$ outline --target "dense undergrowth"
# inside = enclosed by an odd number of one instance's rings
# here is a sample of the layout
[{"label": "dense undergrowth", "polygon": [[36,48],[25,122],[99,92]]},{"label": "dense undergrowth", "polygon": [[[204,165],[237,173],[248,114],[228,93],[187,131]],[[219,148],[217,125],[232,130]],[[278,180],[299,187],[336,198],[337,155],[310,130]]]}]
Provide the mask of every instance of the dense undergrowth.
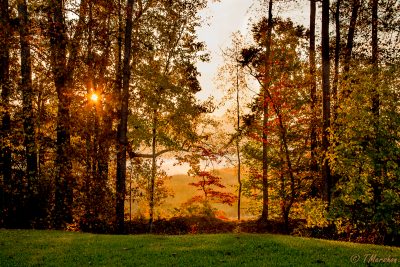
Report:
[{"label": "dense undergrowth", "polygon": [[[274,220],[269,220],[267,223],[259,220],[245,220],[241,221],[225,220],[210,216],[181,216],[167,219],[159,219],[154,221],[151,232],[152,234],[173,235],[198,234],[235,233],[260,233],[283,234],[297,236],[327,239],[332,240],[348,241],[362,243],[400,246],[400,237],[397,233],[383,238],[375,235],[373,229],[369,232],[358,233],[354,230],[342,233],[338,233],[334,226],[324,227],[307,227],[305,220],[290,220],[288,227],[282,221]],[[81,231],[95,233],[104,233],[111,234],[115,232],[112,224],[101,222],[92,222],[91,224],[71,225],[67,229],[71,231]],[[145,234],[150,232],[148,220],[142,219],[137,219],[125,222],[125,234]]]}]

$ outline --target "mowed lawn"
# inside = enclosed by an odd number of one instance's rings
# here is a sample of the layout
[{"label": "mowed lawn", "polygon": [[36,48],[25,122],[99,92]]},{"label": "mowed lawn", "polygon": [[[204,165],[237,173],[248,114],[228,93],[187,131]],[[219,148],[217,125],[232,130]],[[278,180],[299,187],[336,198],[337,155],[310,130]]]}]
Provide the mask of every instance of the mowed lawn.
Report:
[{"label": "mowed lawn", "polygon": [[[400,248],[358,244],[278,235],[262,234],[225,234],[172,236],[152,235],[129,235],[125,236],[109,235],[102,235],[56,231],[20,230],[1,230],[0,231],[0,266],[190,266],[336,266],[400,266]],[[378,263],[378,261],[390,261],[391,263]]]}]

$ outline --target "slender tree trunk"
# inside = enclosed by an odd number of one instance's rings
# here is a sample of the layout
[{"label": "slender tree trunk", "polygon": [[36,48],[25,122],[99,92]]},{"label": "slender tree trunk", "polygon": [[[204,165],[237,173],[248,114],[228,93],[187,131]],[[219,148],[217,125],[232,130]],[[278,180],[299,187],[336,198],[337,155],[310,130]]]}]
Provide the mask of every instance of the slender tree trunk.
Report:
[{"label": "slender tree trunk", "polygon": [[327,158],[327,154],[329,151],[329,134],[328,129],[330,126],[330,69],[329,46],[329,9],[330,7],[329,0],[323,0],[322,3],[322,67],[322,113],[323,117],[322,142],[323,162],[322,167],[322,176],[324,187],[324,198],[328,203],[328,208],[331,200],[331,189],[332,185],[330,168],[329,163]]},{"label": "slender tree trunk", "polygon": [[[332,99],[333,103],[332,108],[333,108],[332,113],[332,132],[337,131],[337,121],[338,115],[339,99],[338,95],[339,77],[339,71],[340,57],[341,47],[340,16],[340,12],[341,0],[337,0],[336,4],[335,13],[335,40],[334,63],[334,74],[332,90]],[[332,186],[336,184],[339,178],[338,175],[332,175]]]},{"label": "slender tree trunk", "polygon": [[129,218],[130,224],[132,221],[132,188],[133,172],[133,165],[134,167],[132,160],[130,162],[131,167],[130,171],[129,188]]},{"label": "slender tree trunk", "polygon": [[37,99],[37,122],[36,124],[37,130],[36,130],[38,138],[37,145],[37,171],[38,169],[37,175],[40,180],[41,174],[41,166],[43,157],[42,148],[42,128],[41,128],[43,116],[45,102],[43,96],[43,88],[39,82],[38,83],[38,87],[39,87]]},{"label": "slender tree trunk", "polygon": [[0,170],[2,177],[1,181],[2,193],[0,207],[0,224],[2,224],[6,216],[3,212],[10,202],[9,199],[8,189],[11,181],[12,169],[11,147],[10,143],[11,139],[10,108],[10,103],[11,87],[9,74],[10,64],[9,56],[10,38],[10,34],[9,9],[8,0],[0,0],[0,76],[1,96],[0,117],[1,121],[0,136],[1,140],[0,155]]},{"label": "slender tree trunk", "polygon": [[[114,93],[119,102],[121,97],[120,95],[122,90],[122,46],[123,38],[122,7],[121,0],[118,0],[118,25],[117,46],[117,56],[116,73],[114,89]],[[118,105],[117,108],[118,112],[120,112],[120,108]]]},{"label": "slender tree trunk", "polygon": [[149,210],[150,208],[149,230],[150,234],[152,232],[154,216],[155,196],[155,184],[157,168],[156,163],[157,156],[156,153],[156,148],[157,126],[157,111],[155,108],[153,112],[152,134],[152,168],[150,182],[150,189]]},{"label": "slender tree trunk", "polygon": [[312,177],[314,177],[313,181],[314,187],[313,191],[316,191],[317,184],[316,180],[314,176],[316,175],[318,170],[318,166],[316,157],[317,141],[317,115],[316,111],[317,99],[316,93],[317,85],[316,75],[315,46],[315,32],[316,10],[316,0],[310,0],[310,30],[309,53],[310,77],[311,78],[310,93],[310,107],[311,111],[310,134],[310,150],[311,154],[310,165],[310,169]]},{"label": "slender tree trunk", "polygon": [[263,101],[263,135],[262,133],[263,148],[262,187],[263,197],[261,221],[268,221],[269,200],[269,196],[268,192],[269,188],[268,179],[268,125],[268,95],[267,93],[271,78],[270,73],[271,62],[270,58],[272,38],[272,31],[273,23],[272,12],[273,0],[269,0],[268,9],[268,15],[266,41],[266,51],[265,60],[266,68],[264,80]]},{"label": "slender tree trunk", "polygon": [[92,211],[94,202],[92,192],[94,191],[93,187],[98,185],[94,183],[94,174],[93,169],[95,164],[93,152],[95,148],[94,147],[94,142],[92,142],[93,130],[93,124],[94,116],[93,105],[97,105],[90,98],[91,94],[94,93],[94,86],[93,79],[94,75],[93,52],[93,33],[92,6],[92,1],[90,1],[89,6],[88,32],[87,45],[87,59],[86,57],[87,73],[86,83],[87,99],[88,103],[87,103],[86,126],[85,132],[86,146],[86,157],[85,190],[84,188],[85,196],[85,219],[90,219]]},{"label": "slender tree trunk", "polygon": [[110,146],[110,140],[113,136],[111,131],[112,127],[112,118],[110,114],[112,111],[111,107],[109,103],[105,103],[104,107],[105,106],[101,122],[102,127],[100,127],[99,153],[98,164],[98,175],[101,182],[101,187],[104,194],[105,194],[108,177],[109,171]]},{"label": "slender tree trunk", "polygon": [[[238,134],[236,141],[236,147],[238,166],[237,164],[238,171],[237,169],[238,190],[238,203],[237,212],[238,220],[242,219],[241,218],[241,196],[242,190],[241,171],[241,167],[240,146],[240,137]],[[240,129],[240,108],[239,87],[239,66],[237,62],[236,67],[236,99],[237,119],[237,126],[236,124],[237,129],[237,133],[239,133]]]},{"label": "slender tree trunk", "polygon": [[[290,195],[288,203],[285,190],[281,196],[283,201],[282,208],[284,220],[288,230],[288,221],[290,210],[295,200],[296,193],[294,172],[291,161],[288,141],[287,136],[287,131],[283,120],[283,116],[279,107],[272,101],[272,107],[274,111],[279,123],[279,127],[281,147],[281,153],[283,152],[286,158],[281,157],[282,162],[286,161],[286,164],[290,181]],[[281,189],[285,189],[285,181],[284,177],[281,177],[282,184]],[[266,93],[271,100],[272,96],[269,90],[267,88]]]},{"label": "slender tree trunk", "polygon": [[382,184],[380,180],[382,175],[382,160],[380,156],[380,140],[379,142],[380,134],[379,126],[380,118],[380,98],[378,89],[379,87],[379,80],[378,76],[379,74],[378,35],[378,0],[372,0],[372,21],[371,44],[371,55],[373,88],[372,93],[372,108],[374,131],[374,138],[373,136],[374,144],[374,176],[371,183],[373,189],[374,213],[380,212],[378,211],[379,205],[382,201]]},{"label": "slender tree trunk", "polygon": [[284,150],[285,158],[289,176],[290,180],[290,193],[289,202],[285,198],[284,201],[284,210],[283,214],[285,225],[285,230],[287,234],[289,231],[289,216],[291,208],[295,200],[296,191],[295,190],[295,180],[294,173],[290,156],[289,146],[287,138],[287,131],[285,126],[284,125],[283,121],[283,117],[281,113],[278,108],[274,105],[274,109],[279,121],[279,124],[281,136],[281,140],[282,146]]},{"label": "slender tree trunk", "polygon": [[[348,81],[348,77],[350,68],[350,63],[352,55],[352,53],[354,45],[354,39],[358,15],[358,11],[361,5],[360,0],[353,0],[352,10],[349,27],[347,37],[347,41],[345,49],[344,60],[344,79]],[[351,90],[348,84],[347,84],[343,92],[344,99],[350,95],[351,91]]]},{"label": "slender tree trunk", "polygon": [[[91,130],[92,131],[93,139],[91,153],[92,168],[91,169],[91,175],[93,183],[94,183],[92,192],[93,196],[93,199],[96,199],[95,202],[99,202],[99,197],[97,188],[100,186],[97,175],[98,171],[98,158],[99,136],[99,110],[101,106],[101,98],[100,93],[98,87],[95,70],[96,67],[95,62],[95,54],[93,51],[93,22],[94,24],[93,15],[93,1],[91,0],[89,2],[89,31],[90,43],[88,51],[88,57],[89,55],[88,64],[89,69],[88,74],[88,78],[90,89],[95,94],[98,96],[98,100],[93,101],[93,126]],[[93,205],[93,210],[96,210],[96,204]]]},{"label": "slender tree trunk", "polygon": [[[371,58],[373,70],[373,81],[377,81],[378,77],[378,0],[372,0],[372,34],[371,49],[372,53]],[[378,118],[375,118],[378,123],[379,119],[379,112],[380,106],[379,93],[375,89],[373,93],[372,106],[372,110],[373,114]]]},{"label": "slender tree trunk", "polygon": [[21,59],[21,85],[23,108],[23,117],[24,141],[26,160],[26,177],[27,181],[26,185],[27,199],[29,200],[27,214],[28,219],[31,220],[38,215],[38,207],[35,206],[36,202],[34,198],[37,194],[38,187],[37,166],[37,158],[35,134],[35,130],[33,108],[33,102],[34,94],[32,84],[31,61],[29,38],[30,37],[29,30],[28,13],[26,0],[20,0],[18,3],[19,31],[20,35]]},{"label": "slender tree trunk", "polygon": [[[116,68],[115,76],[115,80],[112,94],[114,99],[118,100],[113,102],[117,102],[113,104],[109,102],[106,103],[106,107],[108,105],[110,111],[116,111],[113,117],[108,117],[107,124],[110,126],[112,126],[114,116],[118,117],[118,121],[119,119],[121,108],[120,103],[122,87],[122,46],[123,36],[122,9],[121,0],[118,0],[118,23],[117,42],[116,61],[117,59],[115,70]],[[118,134],[117,132],[116,144],[116,149],[118,149]],[[108,163],[105,167],[108,173]],[[105,129],[105,136],[109,136]]]},{"label": "slender tree trunk", "polygon": [[[93,113],[93,138],[92,159],[92,177],[94,183],[92,192],[94,199],[99,200],[95,202],[101,201],[98,188],[101,185],[97,175],[98,171],[98,162],[99,154],[98,156],[99,148],[99,107],[100,103],[96,103],[94,104]],[[94,203],[94,205],[93,209],[96,210],[97,203]]]},{"label": "slender tree trunk", "polygon": [[283,215],[284,219],[284,221],[285,229],[284,229],[286,234],[290,234],[289,219],[290,209],[291,208],[287,209],[285,207]]},{"label": "slender tree trunk", "polygon": [[[103,89],[103,96],[105,97],[104,106],[104,110],[100,110],[100,114],[99,122],[100,126],[99,133],[99,141],[98,164],[98,171],[97,175],[99,180],[99,191],[101,192],[102,198],[105,201],[107,193],[107,186],[109,167],[110,149],[112,137],[112,108],[109,97],[109,93],[105,89],[106,86],[105,77],[106,66],[108,66],[109,60],[108,62],[109,56],[111,43],[111,39],[108,39],[106,48],[104,52],[105,58],[102,65],[101,65],[99,77],[99,87]],[[109,16],[107,23],[107,32],[106,36],[111,36],[109,35],[111,18]]]},{"label": "slender tree trunk", "polygon": [[[285,223],[286,201],[286,183],[285,174],[282,170],[279,175],[280,177],[280,194],[281,202],[280,206],[282,214],[282,217]],[[280,158],[280,162],[282,165],[286,162],[285,161],[282,156],[284,152],[283,153],[283,148],[281,143],[280,148],[280,152],[279,156]],[[285,227],[286,229],[286,224]]]},{"label": "slender tree trunk", "polygon": [[341,0],[337,0],[336,4],[335,15],[335,45],[334,66],[334,75],[332,91],[333,105],[333,123],[335,123],[337,119],[338,99],[338,91],[339,71],[340,55],[341,47],[340,18],[340,10]]},{"label": "slender tree trunk", "polygon": [[[86,123],[86,129],[84,130],[85,144],[86,145],[85,170],[84,179],[85,177],[83,192],[84,190],[85,208],[85,212],[86,218],[89,213],[90,190],[91,172],[91,152],[90,154],[91,148],[91,134],[90,136],[91,123],[90,123],[92,118],[91,114],[92,114],[91,110],[90,103],[87,104]],[[89,90],[87,90],[88,95],[89,94]]]},{"label": "slender tree trunk", "polygon": [[121,234],[124,232],[124,209],[125,205],[126,179],[126,163],[127,141],[127,125],[128,113],[129,91],[129,84],[131,73],[130,65],[132,36],[132,28],[133,20],[132,22],[134,0],[127,0],[126,15],[125,31],[124,54],[122,77],[122,90],[120,96],[119,102],[121,106],[119,117],[117,147],[117,166],[116,189],[116,228],[118,233]]},{"label": "slender tree trunk", "polygon": [[282,141],[285,152],[285,157],[289,175],[290,181],[290,193],[289,202],[285,205],[285,209],[284,218],[286,231],[288,234],[289,228],[289,216],[291,208],[295,200],[296,191],[295,190],[295,179],[291,161],[290,156],[289,147],[287,141],[286,131],[283,127],[283,121],[281,124],[282,137]]},{"label": "slender tree trunk", "polygon": [[[114,90],[114,97],[117,101],[114,107],[116,111],[116,115],[118,120],[120,120],[121,108],[121,104],[122,78],[122,48],[123,36],[122,7],[121,0],[118,0],[118,24],[117,47],[117,52],[116,59],[117,57],[116,68]],[[121,222],[118,222],[120,214],[118,216],[119,210],[124,209],[122,209],[118,199],[120,197],[117,193],[116,206],[116,227],[117,227],[116,231],[120,231],[118,229],[119,226],[123,232],[123,227],[121,226]],[[117,165],[119,160],[118,156],[119,146],[119,129],[116,136],[116,144],[115,142],[117,153]],[[116,187],[116,192],[120,192],[117,190],[122,190],[118,184],[119,183],[118,178],[118,174],[117,172]],[[112,120],[111,123],[112,126]]]}]

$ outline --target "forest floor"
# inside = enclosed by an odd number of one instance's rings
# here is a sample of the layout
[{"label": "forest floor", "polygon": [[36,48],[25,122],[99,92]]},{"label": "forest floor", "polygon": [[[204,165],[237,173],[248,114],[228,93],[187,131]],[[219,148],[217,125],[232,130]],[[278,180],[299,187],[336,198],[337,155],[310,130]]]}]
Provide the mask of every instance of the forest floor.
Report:
[{"label": "forest floor", "polygon": [[269,234],[219,234],[175,235],[103,235],[74,232],[35,230],[10,230],[0,229],[0,266],[241,266],[387,266],[400,266],[400,248],[361,244]]}]

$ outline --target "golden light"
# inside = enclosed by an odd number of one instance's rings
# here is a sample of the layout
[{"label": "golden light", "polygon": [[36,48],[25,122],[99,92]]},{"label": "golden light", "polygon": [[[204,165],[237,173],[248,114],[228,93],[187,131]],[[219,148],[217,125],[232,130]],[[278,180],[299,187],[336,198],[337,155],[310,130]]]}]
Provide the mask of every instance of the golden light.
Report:
[{"label": "golden light", "polygon": [[93,102],[97,102],[98,100],[98,95],[96,93],[92,93],[90,97],[90,98]]}]

